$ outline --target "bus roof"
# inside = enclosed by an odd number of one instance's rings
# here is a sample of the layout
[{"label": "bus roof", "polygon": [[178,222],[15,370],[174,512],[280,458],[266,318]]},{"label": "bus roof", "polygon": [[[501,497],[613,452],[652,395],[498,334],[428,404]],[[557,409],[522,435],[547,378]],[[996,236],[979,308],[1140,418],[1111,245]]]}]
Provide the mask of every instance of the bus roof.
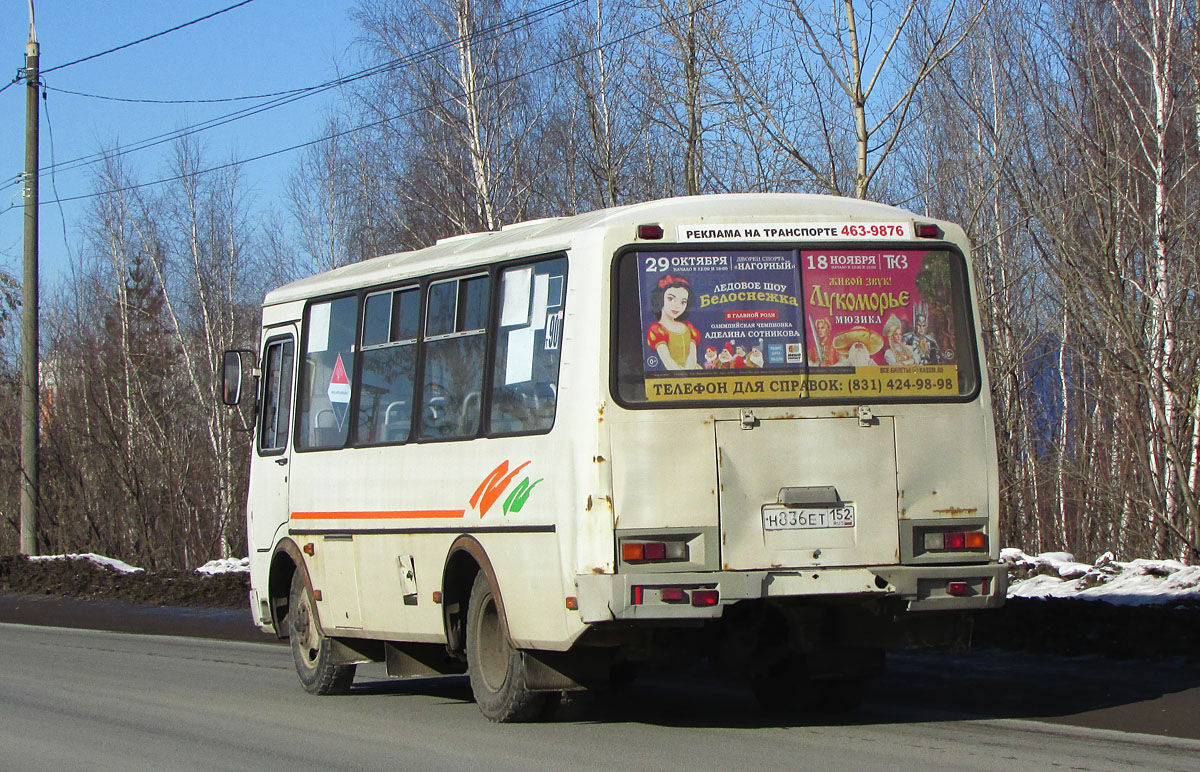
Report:
[{"label": "bus roof", "polygon": [[[786,217],[791,222],[911,221],[915,215],[898,207],[863,200],[825,195],[780,193],[759,194],[739,193],[670,198],[595,211],[568,217],[547,218],[504,226],[501,230],[447,237],[423,249],[380,256],[292,282],[269,292],[263,302],[267,306],[389,283],[416,276],[513,257],[538,255],[568,249],[574,240],[585,232],[617,226],[628,226],[630,243],[635,241],[635,227],[641,224],[660,224],[670,234],[676,225],[772,222]],[[931,218],[921,217],[924,222],[940,222]]]}]

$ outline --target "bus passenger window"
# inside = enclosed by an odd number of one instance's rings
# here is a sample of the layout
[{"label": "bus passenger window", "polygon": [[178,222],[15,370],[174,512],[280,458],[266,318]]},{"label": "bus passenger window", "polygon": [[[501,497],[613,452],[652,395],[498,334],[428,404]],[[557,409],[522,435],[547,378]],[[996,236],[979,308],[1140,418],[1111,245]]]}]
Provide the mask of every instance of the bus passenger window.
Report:
[{"label": "bus passenger window", "polygon": [[289,337],[269,343],[264,356],[264,389],[259,438],[259,454],[281,453],[287,447],[290,414],[294,348],[293,340]]},{"label": "bus passenger window", "polygon": [[377,293],[368,296],[365,303],[363,325],[362,375],[354,435],[356,444],[367,445],[404,442],[409,439],[412,416],[413,381],[416,359],[417,323],[419,319],[419,289],[414,287]]},{"label": "bus passenger window", "polygon": [[478,434],[480,419],[480,397],[483,381],[482,364],[485,353],[489,276],[475,275],[430,284],[423,352],[423,378],[419,436],[424,439],[468,438]]},{"label": "bus passenger window", "polygon": [[358,303],[354,296],[312,304],[306,309],[304,325],[305,348],[297,400],[298,426],[296,441],[300,449],[336,448],[344,446],[349,430],[348,416],[351,393],[351,379],[354,368],[354,345]]},{"label": "bus passenger window", "polygon": [[549,431],[554,421],[557,397],[566,283],[567,259],[562,257],[508,269],[502,273],[501,301],[492,388],[490,434],[511,434]]}]

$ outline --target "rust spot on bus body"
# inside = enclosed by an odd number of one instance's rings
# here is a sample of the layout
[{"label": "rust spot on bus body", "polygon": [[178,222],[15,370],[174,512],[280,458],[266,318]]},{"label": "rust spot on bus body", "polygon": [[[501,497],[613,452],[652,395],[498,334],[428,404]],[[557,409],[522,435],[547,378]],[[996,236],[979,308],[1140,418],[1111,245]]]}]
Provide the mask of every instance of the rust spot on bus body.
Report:
[{"label": "rust spot on bus body", "polygon": [[595,463],[602,463],[606,461],[605,457],[601,455],[597,455],[593,459]]},{"label": "rust spot on bus body", "polygon": [[586,512],[590,512],[593,507],[593,499],[590,494],[587,499],[585,510]]},{"label": "rust spot on bus body", "polygon": [[963,515],[970,515],[978,512],[978,508],[961,508],[951,507],[951,508],[932,510],[936,514],[946,515],[952,517]]}]

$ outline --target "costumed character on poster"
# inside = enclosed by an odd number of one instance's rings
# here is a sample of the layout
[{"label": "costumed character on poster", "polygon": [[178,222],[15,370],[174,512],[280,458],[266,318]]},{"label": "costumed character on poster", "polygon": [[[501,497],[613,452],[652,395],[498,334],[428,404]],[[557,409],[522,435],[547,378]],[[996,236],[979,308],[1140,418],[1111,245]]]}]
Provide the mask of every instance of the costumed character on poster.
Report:
[{"label": "costumed character on poster", "polygon": [[949,348],[939,344],[939,335],[948,336],[953,331],[931,329],[932,318],[952,318],[952,293],[949,256],[938,252],[868,248],[856,249],[806,250],[801,253],[802,287],[810,336],[809,365],[823,374],[822,392],[831,396],[869,391],[882,395],[949,393],[957,390],[957,367]]},{"label": "costumed character on poster", "polygon": [[641,253],[639,257],[642,316],[645,345],[643,360],[647,381],[668,377],[711,378],[756,377],[773,372],[802,373],[804,364],[804,333],[801,319],[797,256],[794,251],[736,251],[720,253],[687,252]]}]

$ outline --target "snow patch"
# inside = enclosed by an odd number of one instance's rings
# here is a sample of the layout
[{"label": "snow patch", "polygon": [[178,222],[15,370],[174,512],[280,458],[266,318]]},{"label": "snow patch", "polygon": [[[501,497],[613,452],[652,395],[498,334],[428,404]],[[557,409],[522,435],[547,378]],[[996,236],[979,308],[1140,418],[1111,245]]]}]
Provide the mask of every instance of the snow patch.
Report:
[{"label": "snow patch", "polygon": [[197,573],[212,575],[230,573],[240,573],[249,572],[249,557],[244,558],[229,558],[213,560],[196,569]]},{"label": "snow patch", "polygon": [[73,553],[69,554],[44,556],[29,556],[29,561],[67,560],[84,559],[99,565],[107,567],[122,573],[134,573],[144,571],[143,568],[132,566],[122,561],[92,553],[81,554]]},{"label": "snow patch", "polygon": [[1104,553],[1092,564],[1079,563],[1070,553],[1054,552],[1029,555],[1018,549],[1008,548],[1001,551],[1000,562],[1009,564],[1010,582],[1008,598],[1076,598],[1088,600],[1100,600],[1116,605],[1162,605],[1183,602],[1200,603],[1200,566],[1189,566],[1175,560],[1153,560],[1137,559],[1126,562],[1117,561],[1111,552]]}]

